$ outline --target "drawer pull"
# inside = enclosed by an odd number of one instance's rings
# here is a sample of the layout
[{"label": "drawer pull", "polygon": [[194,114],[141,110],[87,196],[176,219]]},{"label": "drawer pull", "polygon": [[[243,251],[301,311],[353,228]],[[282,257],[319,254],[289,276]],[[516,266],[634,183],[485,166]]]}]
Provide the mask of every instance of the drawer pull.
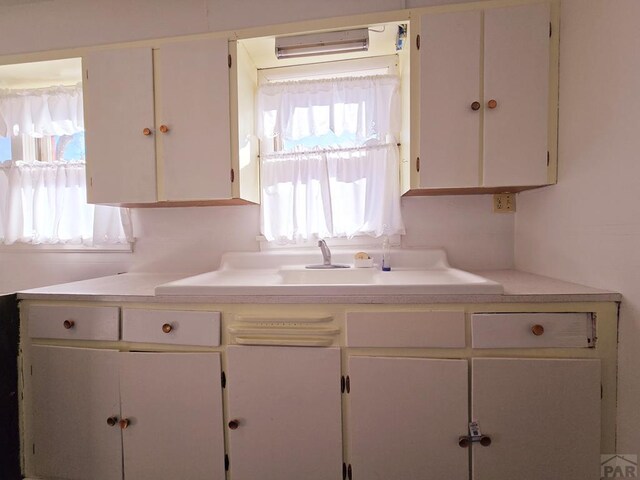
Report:
[{"label": "drawer pull", "polygon": [[478,111],[481,107],[481,105],[478,101],[474,101],[471,105],[471,109],[474,111]]},{"label": "drawer pull", "polygon": [[74,328],[75,324],[76,323],[72,320],[66,319],[63,323],[64,328],[68,330]]},{"label": "drawer pull", "polygon": [[531,328],[531,332],[536,336],[540,336],[544,334],[544,327],[538,323]]},{"label": "drawer pull", "polygon": [[496,108],[498,104],[496,100],[494,99],[492,99],[488,101],[487,105],[489,109],[494,109]]},{"label": "drawer pull", "polygon": [[118,423],[118,419],[116,416],[112,416],[112,417],[107,418],[107,423],[108,425],[113,427],[114,426]]},{"label": "drawer pull", "polygon": [[127,428],[130,424],[130,423],[129,419],[121,419],[119,422],[119,427],[123,430]]},{"label": "drawer pull", "polygon": [[169,333],[173,331],[173,326],[170,324],[168,323],[164,323],[162,327],[162,331],[165,333]]},{"label": "drawer pull", "polygon": [[161,125],[159,129],[161,133],[168,133],[169,131],[169,127],[165,125]]},{"label": "drawer pull", "polygon": [[152,134],[152,130],[149,128],[144,128],[143,131],[143,135],[146,136],[151,136]]},{"label": "drawer pull", "polygon": [[240,421],[236,419],[232,420],[231,419],[228,423],[228,427],[232,430],[237,430],[240,425]]}]

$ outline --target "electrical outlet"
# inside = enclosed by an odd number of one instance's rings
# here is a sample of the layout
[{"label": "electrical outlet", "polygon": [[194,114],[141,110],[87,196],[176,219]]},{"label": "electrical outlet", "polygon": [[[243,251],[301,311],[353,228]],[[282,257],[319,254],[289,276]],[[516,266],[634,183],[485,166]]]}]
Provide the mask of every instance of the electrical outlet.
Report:
[{"label": "electrical outlet", "polygon": [[515,194],[511,193],[502,193],[500,194],[494,194],[493,199],[493,211],[497,213],[516,212],[516,207]]}]

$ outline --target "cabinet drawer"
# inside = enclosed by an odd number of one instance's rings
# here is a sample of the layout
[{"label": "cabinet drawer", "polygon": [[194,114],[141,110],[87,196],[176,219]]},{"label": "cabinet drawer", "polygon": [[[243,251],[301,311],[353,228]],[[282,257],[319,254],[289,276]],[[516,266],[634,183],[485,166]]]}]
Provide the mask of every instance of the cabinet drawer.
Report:
[{"label": "cabinet drawer", "polygon": [[37,305],[29,307],[28,318],[29,337],[36,338],[117,341],[119,337],[119,307],[98,307]]},{"label": "cabinet drawer", "polygon": [[394,347],[417,348],[465,348],[465,319],[463,311],[426,311],[424,312],[353,312],[347,313],[346,323],[347,337],[347,347]]},{"label": "cabinet drawer", "polygon": [[591,313],[493,313],[489,314],[473,314],[471,319],[472,327],[472,348],[535,348],[590,347],[594,346],[594,335],[593,318]]},{"label": "cabinet drawer", "polygon": [[123,309],[123,325],[122,340],[133,342],[203,346],[220,346],[220,312],[206,312],[162,310]]}]

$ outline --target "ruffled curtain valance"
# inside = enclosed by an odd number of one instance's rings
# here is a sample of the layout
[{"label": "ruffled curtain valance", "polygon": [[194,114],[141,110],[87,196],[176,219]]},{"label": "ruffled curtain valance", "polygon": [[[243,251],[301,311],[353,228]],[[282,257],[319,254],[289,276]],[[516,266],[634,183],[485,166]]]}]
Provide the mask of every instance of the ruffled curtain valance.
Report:
[{"label": "ruffled curtain valance", "polygon": [[286,140],[298,140],[305,137],[313,136],[318,137],[331,132],[340,138],[346,134],[352,137],[354,146],[372,138],[383,140],[386,134],[398,138],[400,126],[399,90],[400,86],[399,77],[390,75],[378,75],[376,76],[283,82],[267,84],[260,87],[258,97],[258,108],[260,113],[258,118],[260,135],[263,140],[279,136]]},{"label": "ruffled curtain valance", "polygon": [[81,84],[74,86],[59,86],[26,90],[0,89],[0,136],[6,137],[24,134],[37,137],[45,135],[72,135],[84,130],[84,122],[82,92]]}]

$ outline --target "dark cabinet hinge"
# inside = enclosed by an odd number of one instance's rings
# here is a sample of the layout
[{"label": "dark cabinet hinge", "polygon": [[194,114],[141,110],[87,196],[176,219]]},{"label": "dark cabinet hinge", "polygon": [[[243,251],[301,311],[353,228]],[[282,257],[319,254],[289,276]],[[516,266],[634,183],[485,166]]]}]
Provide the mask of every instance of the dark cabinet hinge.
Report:
[{"label": "dark cabinet hinge", "polygon": [[552,37],[553,29],[552,23],[550,21],[549,26],[549,35],[550,39]]},{"label": "dark cabinet hinge", "polygon": [[419,34],[416,37],[416,46],[419,51],[421,43],[421,38]]},{"label": "dark cabinet hinge", "polygon": [[346,381],[344,376],[341,376],[341,382],[340,380],[341,386],[341,393],[344,393],[345,391],[345,385]]},{"label": "dark cabinet hinge", "polygon": [[550,153],[548,150],[547,155],[547,166],[551,165],[550,164]]},{"label": "dark cabinet hinge", "polygon": [[223,389],[226,388],[226,375],[224,371],[222,371],[221,374],[221,385]]},{"label": "dark cabinet hinge", "polygon": [[235,174],[234,169],[231,169],[230,176],[231,182],[232,184],[235,180]]},{"label": "dark cabinet hinge", "polygon": [[32,445],[32,452],[34,456],[36,452],[35,444],[34,442]]},{"label": "dark cabinet hinge", "polygon": [[420,157],[417,157],[416,162],[416,171],[419,172],[420,172]]},{"label": "dark cabinet hinge", "polygon": [[229,463],[229,458],[228,454],[225,454],[224,461],[225,472],[229,470],[230,461]]},{"label": "dark cabinet hinge", "polygon": [[232,66],[232,57],[229,53],[228,58],[228,67],[231,68]]},{"label": "dark cabinet hinge", "polygon": [[347,475],[347,467],[346,463],[343,463],[342,466],[342,479],[345,480]]},{"label": "dark cabinet hinge", "polygon": [[347,468],[347,476],[348,480],[352,480],[353,477],[352,472],[352,467],[350,463]]},{"label": "dark cabinet hinge", "polygon": [[345,385],[347,394],[349,394],[351,389],[350,382],[350,378],[348,375],[346,378]]}]

